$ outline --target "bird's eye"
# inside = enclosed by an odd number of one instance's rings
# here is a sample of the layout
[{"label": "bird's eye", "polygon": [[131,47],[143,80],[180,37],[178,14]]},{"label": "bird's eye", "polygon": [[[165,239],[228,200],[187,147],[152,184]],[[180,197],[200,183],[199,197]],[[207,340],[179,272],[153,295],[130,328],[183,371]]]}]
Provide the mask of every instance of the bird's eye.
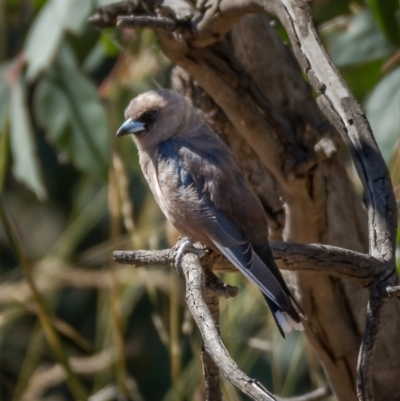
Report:
[{"label": "bird's eye", "polygon": [[142,114],[138,120],[144,124],[146,128],[146,130],[150,130],[149,129],[154,122],[158,113],[158,111],[156,110],[150,110]]}]

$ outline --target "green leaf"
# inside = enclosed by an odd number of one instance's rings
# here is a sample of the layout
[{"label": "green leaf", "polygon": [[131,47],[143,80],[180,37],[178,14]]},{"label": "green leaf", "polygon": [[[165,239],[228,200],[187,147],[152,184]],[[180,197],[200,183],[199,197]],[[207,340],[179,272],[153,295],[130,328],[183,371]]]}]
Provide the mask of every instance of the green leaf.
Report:
[{"label": "green leaf", "polygon": [[398,19],[399,7],[399,0],[367,0],[367,4],[368,4],[375,19],[380,28],[387,38],[396,44],[400,44],[400,28]]},{"label": "green leaf", "polygon": [[34,79],[42,71],[48,69],[54,59],[64,34],[67,31],[76,35],[82,32],[83,28],[87,25],[87,19],[93,8],[93,0],[49,0],[41,10],[34,22],[29,32],[25,48],[25,53],[28,64],[28,68],[27,75],[28,79]]},{"label": "green leaf", "polygon": [[68,31],[76,35],[81,33],[85,26],[87,26],[87,20],[91,13],[94,8],[94,0],[69,0],[69,8],[66,20],[65,26]]},{"label": "green leaf", "polygon": [[57,57],[57,61],[64,66],[71,68],[77,68],[78,66],[78,61],[75,53],[74,50],[71,45],[69,40],[65,39],[61,42],[59,49]]},{"label": "green leaf", "polygon": [[27,78],[32,79],[36,78],[39,73],[49,67],[55,56],[62,38],[65,28],[66,19],[68,14],[69,4],[69,0],[51,0],[42,8],[40,13],[35,20],[29,32],[25,47],[25,55],[28,63]]},{"label": "green leaf", "polygon": [[400,68],[397,68],[379,82],[369,97],[365,105],[366,114],[369,120],[378,144],[386,163],[388,163],[392,155],[394,148],[396,142],[400,136]]},{"label": "green leaf", "polygon": [[106,57],[106,54],[99,40],[90,52],[85,59],[83,63],[82,68],[85,73],[90,73],[96,70],[104,61]]},{"label": "green leaf", "polygon": [[327,43],[327,49],[335,64],[340,67],[358,64],[382,58],[392,53],[396,49],[384,36],[377,26],[369,10],[365,9],[355,15],[350,17],[344,27],[339,32],[326,30],[322,30]]},{"label": "green leaf", "polygon": [[49,140],[56,146],[58,150],[66,155],[76,167],[83,171],[107,180],[110,155],[109,148],[108,123],[105,111],[98,98],[96,90],[92,83],[75,69],[64,66],[63,67],[53,68],[47,76],[40,82],[35,95],[35,113],[40,124],[47,130]]},{"label": "green leaf", "polygon": [[10,141],[14,164],[13,165],[13,172],[16,178],[23,183],[36,194],[40,200],[44,200],[47,196],[42,179],[39,164],[37,157],[30,118],[27,110],[23,84],[21,80],[16,80],[11,87],[11,132]]}]

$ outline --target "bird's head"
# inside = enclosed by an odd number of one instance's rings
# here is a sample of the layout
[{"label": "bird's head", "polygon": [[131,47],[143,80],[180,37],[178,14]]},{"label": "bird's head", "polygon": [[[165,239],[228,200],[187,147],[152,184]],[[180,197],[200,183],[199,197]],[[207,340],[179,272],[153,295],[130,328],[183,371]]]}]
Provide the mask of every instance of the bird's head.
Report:
[{"label": "bird's head", "polygon": [[198,118],[190,106],[183,97],[175,92],[164,89],[150,91],[140,95],[133,99],[125,110],[125,116],[126,120],[119,129],[117,133],[117,137],[132,134],[134,141],[139,149],[148,151],[154,148],[160,143],[166,140],[184,133],[186,128],[190,126],[192,120]]}]

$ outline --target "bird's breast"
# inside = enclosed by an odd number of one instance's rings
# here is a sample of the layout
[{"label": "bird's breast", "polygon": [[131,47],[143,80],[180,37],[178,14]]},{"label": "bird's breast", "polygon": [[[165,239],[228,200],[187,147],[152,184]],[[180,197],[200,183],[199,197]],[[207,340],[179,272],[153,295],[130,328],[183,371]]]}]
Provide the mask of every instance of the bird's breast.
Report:
[{"label": "bird's breast", "polygon": [[201,242],[208,246],[212,245],[208,237],[202,234],[200,227],[202,218],[204,218],[201,213],[203,200],[191,181],[190,176],[182,168],[182,163],[177,155],[158,151],[155,155],[140,155],[140,162],[142,170],[157,203],[165,216],[183,235]]}]

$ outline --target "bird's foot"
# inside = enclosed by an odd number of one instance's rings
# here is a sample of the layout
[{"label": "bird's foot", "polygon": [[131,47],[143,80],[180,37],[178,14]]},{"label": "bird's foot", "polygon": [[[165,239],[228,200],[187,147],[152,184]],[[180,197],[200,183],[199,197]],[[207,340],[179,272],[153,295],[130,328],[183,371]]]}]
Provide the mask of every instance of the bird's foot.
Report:
[{"label": "bird's foot", "polygon": [[204,252],[204,250],[195,247],[194,244],[197,242],[186,238],[180,238],[177,244],[173,253],[174,261],[174,267],[176,271],[180,278],[184,279],[184,275],[183,270],[181,264],[182,258],[184,254],[189,252],[197,254]]}]

